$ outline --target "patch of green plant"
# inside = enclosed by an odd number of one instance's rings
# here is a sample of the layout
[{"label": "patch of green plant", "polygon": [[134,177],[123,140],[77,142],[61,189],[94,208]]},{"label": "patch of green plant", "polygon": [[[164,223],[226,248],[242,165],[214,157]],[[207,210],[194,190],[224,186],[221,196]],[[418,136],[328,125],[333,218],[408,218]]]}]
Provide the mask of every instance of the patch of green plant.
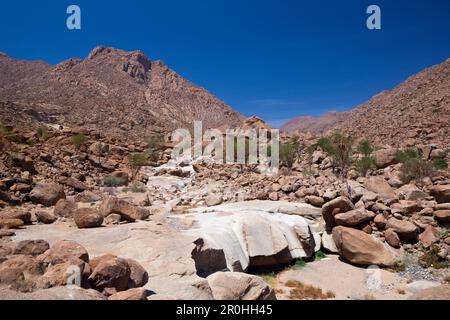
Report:
[{"label": "patch of green plant", "polygon": [[41,126],[36,129],[36,135],[39,141],[46,141],[49,137],[50,136],[48,131],[46,127]]},{"label": "patch of green plant", "polygon": [[331,135],[327,137],[323,137],[319,139],[317,145],[331,157],[332,161],[333,168],[339,169],[341,177],[345,177],[353,161],[352,157],[353,151],[354,138],[350,136],[343,134],[339,132],[336,132]]},{"label": "patch of green plant", "polygon": [[270,285],[273,286],[276,284],[277,280],[277,276],[276,276],[275,272],[269,272],[271,273],[263,274],[261,275],[262,279]]},{"label": "patch of green plant", "polygon": [[159,160],[160,151],[162,151],[164,147],[164,138],[161,136],[155,136],[147,140],[147,150],[149,158],[150,161],[155,162]]},{"label": "patch of green plant", "polygon": [[447,268],[448,266],[447,262],[442,260],[439,256],[438,254],[440,250],[439,246],[435,245],[435,244],[424,250],[423,254],[419,257],[418,261],[421,266],[426,268],[430,268],[431,267],[436,269],[440,269]]},{"label": "patch of green plant", "polygon": [[444,170],[448,169],[448,164],[446,160],[444,159],[437,159],[433,161],[433,167],[439,170]]},{"label": "patch of green plant", "polygon": [[431,177],[435,175],[435,169],[432,163],[427,161],[423,160],[422,156],[418,150],[411,148],[409,148],[402,151],[401,150],[397,151],[396,158],[402,165],[400,169],[400,176],[401,180],[405,183],[409,183],[410,181],[422,179],[426,177]]},{"label": "patch of green plant", "polygon": [[306,263],[305,261],[301,259],[297,259],[294,264],[291,268],[295,270],[301,269],[301,268],[305,267]]},{"label": "patch of green plant", "polygon": [[130,187],[124,188],[124,192],[140,193],[144,193],[146,192],[146,188],[143,184],[139,183],[133,183]]},{"label": "patch of green plant", "polygon": [[116,187],[121,185],[125,182],[121,179],[113,176],[105,176],[103,180],[103,184],[108,187]]},{"label": "patch of green plant", "polygon": [[418,159],[421,157],[420,156],[419,152],[415,149],[412,148],[408,148],[404,150],[397,150],[396,156],[396,160],[401,163],[405,163],[409,161]]},{"label": "patch of green plant", "polygon": [[299,147],[300,146],[296,143],[283,143],[285,144],[280,144],[279,151],[279,155],[280,163],[290,169],[292,168],[295,161],[298,155]]},{"label": "patch of green plant", "polygon": [[325,258],[326,258],[326,254],[324,253],[320,250],[316,252],[315,255],[315,261],[319,261]]},{"label": "patch of green plant", "polygon": [[394,272],[404,272],[406,270],[406,266],[405,262],[400,260],[396,260],[394,263],[394,264],[391,269]]},{"label": "patch of green plant", "polygon": [[149,160],[148,155],[147,153],[143,152],[141,153],[132,153],[129,157],[129,161],[132,172],[132,176],[133,180],[137,175],[139,171],[142,167],[147,165]]},{"label": "patch of green plant", "polygon": [[71,141],[74,146],[78,149],[86,143],[87,139],[87,137],[82,133],[76,133],[71,137]]},{"label": "patch of green plant", "polygon": [[375,167],[375,161],[373,157],[369,156],[363,156],[361,159],[357,160],[355,164],[358,171],[362,176],[366,176],[368,171],[373,168]]}]

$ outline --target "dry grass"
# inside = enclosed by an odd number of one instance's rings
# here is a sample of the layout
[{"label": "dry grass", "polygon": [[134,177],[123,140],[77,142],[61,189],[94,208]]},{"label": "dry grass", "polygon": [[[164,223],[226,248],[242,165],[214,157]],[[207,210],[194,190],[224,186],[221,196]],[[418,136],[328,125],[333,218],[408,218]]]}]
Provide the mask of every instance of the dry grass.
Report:
[{"label": "dry grass", "polygon": [[290,288],[291,288],[289,296],[290,299],[299,300],[321,300],[335,298],[335,294],[331,291],[323,292],[320,288],[309,285],[306,285],[299,281],[295,281],[289,280],[285,285]]},{"label": "dry grass", "polygon": [[398,289],[397,292],[402,295],[405,295],[406,293],[404,289]]}]

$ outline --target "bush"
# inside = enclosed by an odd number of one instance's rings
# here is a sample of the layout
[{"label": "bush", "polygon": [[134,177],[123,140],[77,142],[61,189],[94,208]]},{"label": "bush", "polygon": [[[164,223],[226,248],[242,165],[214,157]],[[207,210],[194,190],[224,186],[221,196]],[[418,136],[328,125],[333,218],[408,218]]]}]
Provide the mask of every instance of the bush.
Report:
[{"label": "bush", "polygon": [[87,140],[86,136],[82,133],[77,133],[72,136],[71,140],[75,147],[78,149],[83,145],[85,144]]},{"label": "bush", "polygon": [[360,142],[357,148],[357,151],[361,153],[364,157],[370,157],[372,153],[374,150],[369,141],[368,140],[364,140]]},{"label": "bush", "polygon": [[164,147],[164,138],[161,136],[157,136],[151,138],[147,140],[147,149],[149,161],[156,162],[159,160],[160,151],[162,151]]},{"label": "bush", "polygon": [[434,176],[435,172],[433,165],[429,162],[424,160],[419,152],[414,149],[409,148],[402,151],[398,151],[396,157],[398,161],[402,164],[400,171],[400,177],[403,182],[408,183],[413,180],[419,180],[424,178]]},{"label": "bush", "polygon": [[353,152],[352,151],[353,147],[354,139],[350,136],[345,135],[339,132],[334,132],[331,136],[327,137],[322,137],[318,142],[318,146],[329,155],[332,159],[333,167],[339,169],[341,177],[345,177],[349,168],[353,162],[352,157]]},{"label": "bush", "polygon": [[146,186],[140,183],[133,183],[131,187],[127,188],[126,188],[122,191],[127,192],[138,193],[142,193],[146,192]]},{"label": "bush", "polygon": [[297,157],[299,148],[299,145],[295,143],[291,144],[280,144],[279,151],[280,163],[290,169],[292,168],[295,161]]},{"label": "bush", "polygon": [[434,244],[427,249],[423,252],[422,256],[420,256],[418,261],[421,266],[427,268],[431,267],[437,269],[443,269],[448,267],[448,266],[447,262],[441,259],[438,254],[439,254],[440,249],[438,245]]},{"label": "bush", "polygon": [[42,126],[36,129],[36,133],[38,140],[42,141],[46,141],[49,137],[49,134],[47,128]]},{"label": "bush", "polygon": [[146,153],[134,153],[129,156],[129,159],[130,165],[132,172],[132,178],[134,179],[138,173],[141,168],[142,167],[148,164],[148,154]]},{"label": "bush", "polygon": [[448,164],[446,160],[442,159],[437,159],[433,161],[433,167],[439,170],[444,170],[448,169]]},{"label": "bush", "polygon": [[108,187],[116,187],[121,185],[125,182],[121,179],[113,176],[106,176],[103,180],[103,184]]},{"label": "bush", "polygon": [[361,159],[356,162],[356,167],[359,172],[362,176],[366,176],[369,169],[373,168],[375,165],[375,161],[373,157],[371,157],[363,156]]}]

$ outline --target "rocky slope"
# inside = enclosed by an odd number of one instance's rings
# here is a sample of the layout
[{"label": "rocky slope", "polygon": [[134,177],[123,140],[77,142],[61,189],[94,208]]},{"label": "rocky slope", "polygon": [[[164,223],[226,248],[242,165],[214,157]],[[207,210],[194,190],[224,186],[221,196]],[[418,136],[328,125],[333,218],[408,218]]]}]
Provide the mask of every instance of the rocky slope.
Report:
[{"label": "rocky slope", "polygon": [[450,120],[449,116],[450,108],[450,59],[441,64],[431,67],[411,77],[392,90],[380,93],[364,104],[345,114],[329,114],[320,119],[301,118],[290,122],[282,128],[288,131],[306,130],[316,133],[322,133],[332,129],[337,129],[349,132],[360,138],[365,137],[373,142],[395,146],[411,146],[419,144],[435,143],[442,146],[449,146]]},{"label": "rocky slope", "polygon": [[224,124],[232,126],[240,123],[242,116],[208,92],[180,76],[160,61],[152,61],[140,51],[127,52],[118,49],[100,46],[94,49],[86,59],[69,59],[54,66],[41,62],[15,60],[5,55],[0,55],[0,120],[7,123],[33,124],[37,121],[46,122],[72,127],[76,126],[100,130],[116,136],[144,137],[156,133],[169,132],[174,129],[191,127],[194,120],[202,120],[205,127],[218,127]]},{"label": "rocky slope", "polygon": [[326,113],[325,115],[319,117],[307,116],[300,116],[289,121],[279,129],[287,133],[292,133],[296,131],[303,132],[309,132],[313,134],[320,134],[327,131],[330,128],[342,122],[346,117],[348,113],[342,112],[337,112],[334,111]]}]

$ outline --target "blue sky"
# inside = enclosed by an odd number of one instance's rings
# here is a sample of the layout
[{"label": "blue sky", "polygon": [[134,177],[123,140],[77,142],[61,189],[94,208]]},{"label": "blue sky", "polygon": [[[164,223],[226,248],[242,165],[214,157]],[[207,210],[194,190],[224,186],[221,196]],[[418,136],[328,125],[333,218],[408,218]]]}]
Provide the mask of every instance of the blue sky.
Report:
[{"label": "blue sky", "polygon": [[[275,126],[297,115],[319,115],[330,110],[348,110],[365,101],[382,90],[390,89],[418,71],[450,58],[450,0],[397,0],[381,1],[347,0],[343,1],[261,0],[241,0],[91,1],[4,1],[0,6],[0,50],[15,58],[26,59],[41,59],[51,63],[57,63],[69,57],[85,57],[93,47],[101,44],[128,50],[142,49],[152,60],[160,59],[183,76],[206,88],[238,111],[248,116],[258,114]],[[66,7],[71,4],[80,5],[82,13],[82,31],[69,31],[66,27]],[[380,5],[382,14],[382,30],[371,31],[366,28],[366,8],[371,4]]]}]

